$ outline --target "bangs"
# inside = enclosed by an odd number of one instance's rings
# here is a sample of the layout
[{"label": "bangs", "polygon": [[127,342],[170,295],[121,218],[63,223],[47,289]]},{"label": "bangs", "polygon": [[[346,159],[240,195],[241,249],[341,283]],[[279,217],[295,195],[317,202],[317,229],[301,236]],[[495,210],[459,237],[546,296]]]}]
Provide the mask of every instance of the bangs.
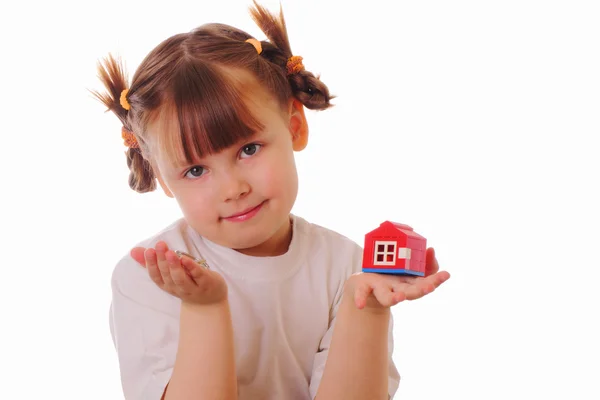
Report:
[{"label": "bangs", "polygon": [[156,116],[159,123],[157,127],[156,141],[159,151],[165,154],[174,165],[180,167],[197,163],[200,158],[217,153],[260,132],[265,127],[254,116],[247,105],[251,102],[250,95],[243,90],[243,85],[222,68],[209,63],[187,59],[175,68],[171,83],[166,86],[172,91],[164,94],[163,101]]}]

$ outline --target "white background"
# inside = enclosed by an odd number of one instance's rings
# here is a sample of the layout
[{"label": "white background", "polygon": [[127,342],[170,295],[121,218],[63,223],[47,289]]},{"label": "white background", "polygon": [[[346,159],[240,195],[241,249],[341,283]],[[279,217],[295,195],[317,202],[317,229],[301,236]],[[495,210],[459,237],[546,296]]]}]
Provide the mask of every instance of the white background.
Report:
[{"label": "white background", "polygon": [[[308,148],[297,156],[301,187],[294,213],[362,242],[364,234],[386,219],[410,224],[435,248],[441,265],[453,278],[427,298],[395,307],[396,360],[403,379],[396,399],[600,399],[599,376],[598,280],[599,221],[600,31],[598,3],[591,1],[392,1],[290,0],[283,1],[293,52],[304,57],[306,68],[318,74],[337,97],[334,110],[307,113],[312,134]],[[159,192],[143,195],[130,191],[118,120],[86,91],[101,88],[96,76],[96,61],[112,52],[123,57],[131,76],[140,61],[160,40],[213,20],[235,25],[264,40],[246,12],[249,0],[149,2],[105,0],[101,2],[11,2],[0,10],[2,133],[0,145],[2,283],[1,287],[0,398],[121,399],[118,365],[108,329],[109,281],[115,262],[135,244],[180,216],[176,203]],[[272,0],[262,3],[276,11],[280,3]]]}]

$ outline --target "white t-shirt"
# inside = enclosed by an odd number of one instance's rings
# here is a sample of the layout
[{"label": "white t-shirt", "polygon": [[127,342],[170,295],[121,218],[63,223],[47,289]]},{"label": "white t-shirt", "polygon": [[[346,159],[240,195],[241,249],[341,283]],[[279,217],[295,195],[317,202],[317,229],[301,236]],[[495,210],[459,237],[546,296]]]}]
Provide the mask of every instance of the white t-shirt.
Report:
[{"label": "white t-shirt", "polygon": [[[361,270],[362,248],[346,237],[292,215],[293,233],[291,244],[286,254],[274,257],[252,257],[218,245],[200,236],[182,218],[156,235],[140,243],[144,247],[152,247],[160,240],[165,241],[170,249],[184,251],[196,257],[206,259],[211,269],[220,273],[227,282],[234,333],[239,400],[286,399],[314,399],[324,370],[343,287],[350,275]],[[113,297],[110,312],[110,328],[118,356],[123,390],[126,400],[159,400],[170,378],[175,361],[179,334],[180,299],[160,289],[149,277],[145,269],[127,254],[116,266],[112,278]],[[392,359],[393,343],[392,328],[394,323],[390,321],[389,338],[389,395],[393,397],[399,385],[400,377]]]}]

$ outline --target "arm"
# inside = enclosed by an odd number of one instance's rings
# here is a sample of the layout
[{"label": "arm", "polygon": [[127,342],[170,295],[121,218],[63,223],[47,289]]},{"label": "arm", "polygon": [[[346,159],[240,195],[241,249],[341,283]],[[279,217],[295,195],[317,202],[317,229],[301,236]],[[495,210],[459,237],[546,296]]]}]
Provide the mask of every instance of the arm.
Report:
[{"label": "arm", "polygon": [[[445,271],[439,272],[439,268],[432,249],[427,249],[426,277],[388,276],[384,274],[361,273],[355,274],[346,281],[331,344],[322,379],[317,395],[321,400],[354,399],[383,399],[394,394],[399,382],[399,375],[390,376],[385,369],[385,356],[393,347],[393,341],[386,341],[386,330],[391,326],[392,318],[390,308],[402,301],[418,299],[432,292],[451,276]],[[390,385],[386,394],[386,380]]]},{"label": "arm", "polygon": [[235,365],[232,323],[228,301],[209,305],[190,304],[183,302],[181,308],[179,343],[172,375],[163,397],[164,400],[205,399],[237,399],[237,385]]},{"label": "arm", "polygon": [[237,398],[237,381],[235,368],[232,324],[225,280],[217,273],[203,268],[189,257],[179,258],[176,254],[158,243],[156,252],[152,249],[136,248],[116,266],[112,279],[113,299],[111,307],[111,330],[118,355],[122,386],[125,398],[132,400],[185,400],[189,399],[228,400]]},{"label": "arm", "polygon": [[390,308],[375,310],[357,308],[353,300],[353,293],[346,286],[337,316],[333,336],[322,379],[317,394],[317,398],[322,400],[379,399],[383,400],[388,399],[388,377],[389,373],[388,342],[388,331],[390,320]]}]

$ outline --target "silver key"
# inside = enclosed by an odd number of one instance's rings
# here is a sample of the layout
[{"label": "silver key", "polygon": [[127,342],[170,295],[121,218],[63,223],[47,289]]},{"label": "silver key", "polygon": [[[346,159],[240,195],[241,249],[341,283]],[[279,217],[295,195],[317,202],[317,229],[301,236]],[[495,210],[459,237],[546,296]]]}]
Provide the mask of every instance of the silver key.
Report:
[{"label": "silver key", "polygon": [[190,258],[200,265],[201,266],[206,269],[210,269],[205,259],[199,259],[185,252],[177,250],[175,250],[175,253],[181,258],[182,256],[186,256]]}]

